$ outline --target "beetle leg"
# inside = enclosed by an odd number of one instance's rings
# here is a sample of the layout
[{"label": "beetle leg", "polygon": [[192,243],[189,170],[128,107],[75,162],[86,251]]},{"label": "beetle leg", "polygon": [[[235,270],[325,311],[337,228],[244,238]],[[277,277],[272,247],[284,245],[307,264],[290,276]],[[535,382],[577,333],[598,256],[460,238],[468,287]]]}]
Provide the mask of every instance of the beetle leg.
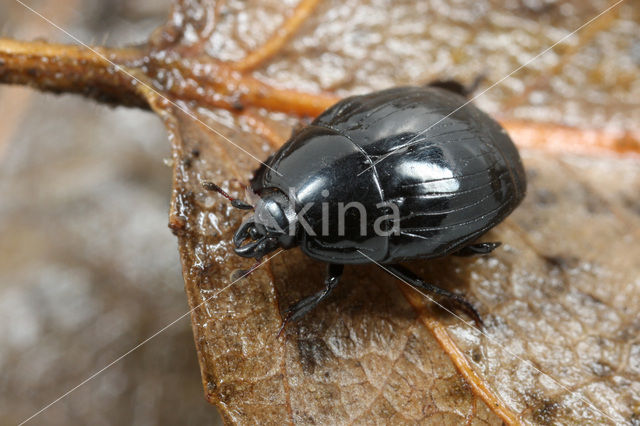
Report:
[{"label": "beetle leg", "polygon": [[237,281],[241,279],[245,278],[252,274],[255,270],[262,266],[261,259],[262,258],[256,258],[256,262],[248,269],[238,269],[234,271],[231,275],[231,280],[233,281]]},{"label": "beetle leg", "polygon": [[450,79],[440,80],[433,81],[426,85],[429,87],[438,87],[452,92],[461,95],[466,98],[470,98],[482,82],[486,77],[484,72],[477,75],[472,83],[468,85],[465,85],[455,80]]},{"label": "beetle leg", "polygon": [[486,242],[488,243],[483,243],[471,244],[463,248],[452,254],[455,256],[466,257],[478,255],[482,255],[490,253],[502,244],[499,242]]},{"label": "beetle leg", "polygon": [[337,285],[343,272],[344,265],[340,264],[329,264],[327,270],[327,275],[325,279],[325,288],[322,290],[312,295],[300,300],[286,309],[278,336],[281,334],[288,322],[298,320],[311,311],[323,300],[326,298]]},{"label": "beetle leg", "polygon": [[427,283],[420,278],[408,269],[398,264],[394,264],[392,265],[385,265],[384,269],[389,273],[397,278],[399,278],[419,291],[426,291],[449,300],[459,307],[471,317],[479,328],[483,328],[483,322],[479,314],[470,302],[469,302],[461,296],[434,285]]}]

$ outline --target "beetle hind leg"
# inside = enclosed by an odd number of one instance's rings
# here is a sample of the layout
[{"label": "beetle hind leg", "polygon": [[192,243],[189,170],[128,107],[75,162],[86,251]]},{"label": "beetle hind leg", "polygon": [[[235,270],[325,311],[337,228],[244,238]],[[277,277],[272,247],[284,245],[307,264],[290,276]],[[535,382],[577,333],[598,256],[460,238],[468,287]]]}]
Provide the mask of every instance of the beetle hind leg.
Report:
[{"label": "beetle hind leg", "polygon": [[469,245],[464,247],[453,254],[454,256],[465,257],[480,255],[489,254],[494,250],[501,245],[501,242],[487,242],[483,243],[478,243]]},{"label": "beetle hind leg", "polygon": [[407,268],[398,264],[385,265],[385,270],[396,278],[398,278],[421,292],[425,291],[433,295],[439,296],[451,302],[471,317],[479,328],[483,328],[483,322],[479,314],[472,304],[460,295],[448,291],[432,284],[427,283],[420,278]]},{"label": "beetle hind leg", "polygon": [[326,298],[337,285],[343,272],[344,265],[340,264],[328,264],[327,275],[325,279],[325,288],[318,292],[312,295],[302,299],[292,305],[285,311],[281,327],[278,333],[278,337],[290,321],[297,321],[316,307],[320,302]]},{"label": "beetle hind leg", "polygon": [[470,98],[480,85],[485,78],[486,77],[484,73],[481,73],[476,76],[472,83],[465,85],[456,80],[450,79],[435,80],[426,85],[429,87],[438,87],[460,95],[466,98]]}]

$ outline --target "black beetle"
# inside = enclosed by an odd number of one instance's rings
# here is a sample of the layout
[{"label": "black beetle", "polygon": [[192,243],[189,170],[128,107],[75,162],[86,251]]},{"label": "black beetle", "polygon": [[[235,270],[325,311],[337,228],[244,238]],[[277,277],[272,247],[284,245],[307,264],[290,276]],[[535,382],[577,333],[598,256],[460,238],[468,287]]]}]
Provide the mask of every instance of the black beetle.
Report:
[{"label": "black beetle", "polygon": [[518,151],[503,128],[489,116],[467,102],[461,85],[437,84],[425,87],[399,87],[342,100],[315,119],[311,124],[295,134],[256,172],[251,184],[252,189],[259,197],[254,207],[231,197],[214,184],[205,182],[205,188],[218,191],[230,199],[235,207],[255,210],[234,234],[237,255],[259,259],[278,248],[288,249],[299,245],[308,256],[329,263],[324,289],[295,303],[287,310],[283,324],[300,318],[328,296],[339,281],[344,265],[374,262],[385,265],[386,270],[417,288],[455,301],[481,324],[480,318],[472,305],[459,296],[425,282],[397,262],[406,260],[432,258],[454,254],[463,256],[490,253],[500,243],[473,243],[510,214],[526,195],[526,177]]}]

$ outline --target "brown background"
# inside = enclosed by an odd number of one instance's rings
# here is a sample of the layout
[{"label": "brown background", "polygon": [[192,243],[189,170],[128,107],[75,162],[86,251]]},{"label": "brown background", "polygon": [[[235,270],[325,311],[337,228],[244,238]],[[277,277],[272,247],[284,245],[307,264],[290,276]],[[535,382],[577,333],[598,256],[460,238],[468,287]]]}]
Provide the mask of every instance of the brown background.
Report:
[{"label": "brown background", "polygon": [[[162,163],[170,152],[163,123],[154,114],[133,109],[106,107],[73,95],[58,96],[39,94],[28,88],[0,87],[0,316],[0,424],[17,424],[188,310],[174,237],[167,228],[167,214],[171,183],[171,169]],[[189,318],[185,318],[150,342],[35,418],[30,424],[210,424],[220,421],[216,409],[204,400]],[[29,5],[84,41],[116,45],[143,42],[151,31],[166,20],[170,1],[42,1],[29,1]],[[0,26],[3,35],[26,41],[38,38],[68,43],[73,41],[16,2],[0,2]]]}]

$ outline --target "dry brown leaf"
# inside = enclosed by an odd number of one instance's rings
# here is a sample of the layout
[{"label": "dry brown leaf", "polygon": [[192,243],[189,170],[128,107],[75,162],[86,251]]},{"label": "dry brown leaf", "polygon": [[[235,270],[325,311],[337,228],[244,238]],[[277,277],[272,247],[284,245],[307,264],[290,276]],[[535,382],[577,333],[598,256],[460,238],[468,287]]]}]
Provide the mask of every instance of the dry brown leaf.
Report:
[{"label": "dry brown leaf", "polygon": [[[487,322],[484,336],[372,266],[349,267],[337,292],[314,312],[287,329],[284,339],[277,339],[281,309],[322,286],[323,266],[294,250],[283,252],[243,281],[233,284],[232,273],[251,264],[234,255],[229,239],[242,217],[219,199],[202,191],[200,181],[213,180],[239,192],[235,179],[246,182],[257,165],[250,155],[264,160],[296,123],[284,116],[253,108],[313,114],[336,98],[309,94],[331,89],[341,94],[367,91],[398,84],[419,84],[444,75],[468,81],[482,70],[494,82],[605,8],[597,2],[546,3],[539,10],[521,3],[510,11],[471,1],[451,7],[434,2],[330,1],[316,6],[315,1],[301,2],[297,9],[277,1],[215,2],[177,2],[169,23],[152,36],[150,51],[139,57],[114,54],[127,68],[176,102],[170,103],[143,87],[122,89],[120,102],[129,102],[132,92],[144,96],[168,126],[173,149],[174,190],[169,223],[178,237],[196,342],[207,398],[218,406],[225,420],[235,423],[501,423],[637,422],[640,417],[640,348],[638,333],[640,215],[637,196],[640,184],[637,159],[578,157],[560,136],[529,124],[528,144],[546,149],[523,152],[530,181],[529,197],[516,213],[486,238],[506,243],[489,258],[414,262],[413,267],[432,283],[467,293]],[[517,79],[508,80],[477,102],[487,110],[502,113],[504,118],[537,118],[551,123],[587,126],[599,120],[623,134],[600,146],[603,150],[637,152],[638,62],[631,53],[634,23],[640,12],[635,4],[625,4],[584,30],[578,41],[533,63]],[[292,15],[302,24],[296,35],[277,29]],[[522,131],[521,122],[506,121]],[[212,108],[236,109],[236,114]]]}]

